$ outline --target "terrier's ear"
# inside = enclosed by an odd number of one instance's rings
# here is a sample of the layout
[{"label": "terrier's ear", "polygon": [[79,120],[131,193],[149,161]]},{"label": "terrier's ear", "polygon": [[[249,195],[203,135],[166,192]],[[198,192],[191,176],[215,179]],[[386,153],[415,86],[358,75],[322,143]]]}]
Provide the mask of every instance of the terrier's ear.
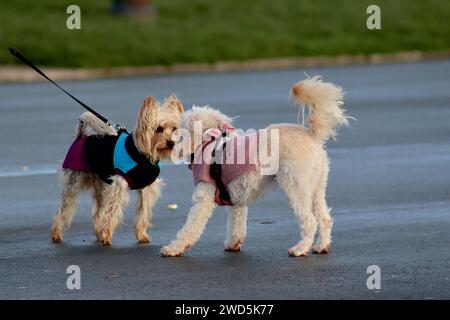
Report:
[{"label": "terrier's ear", "polygon": [[166,98],[165,101],[169,107],[173,108],[179,112],[179,113],[183,113],[184,112],[184,108],[182,102],[177,98],[175,94],[172,94]]},{"label": "terrier's ear", "polygon": [[137,121],[137,126],[144,131],[150,129],[153,125],[157,117],[158,110],[158,106],[156,101],[153,97],[149,96],[148,96],[144,101],[141,107]]},{"label": "terrier's ear", "polygon": [[135,140],[135,144],[141,152],[145,152],[149,153],[150,141],[151,137],[153,133],[157,118],[158,114],[158,107],[157,103],[153,97],[149,96],[144,101],[141,107],[134,130],[133,135]]}]

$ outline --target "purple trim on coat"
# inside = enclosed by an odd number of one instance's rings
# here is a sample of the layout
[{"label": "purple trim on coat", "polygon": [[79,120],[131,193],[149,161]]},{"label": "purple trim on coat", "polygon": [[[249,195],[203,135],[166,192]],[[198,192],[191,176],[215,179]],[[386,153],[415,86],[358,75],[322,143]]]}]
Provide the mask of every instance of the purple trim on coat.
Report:
[{"label": "purple trim on coat", "polygon": [[70,147],[64,160],[62,167],[65,169],[70,169],[75,171],[92,172],[93,171],[88,162],[85,155],[84,150],[84,146],[87,136],[83,136],[81,137],[77,137]]}]

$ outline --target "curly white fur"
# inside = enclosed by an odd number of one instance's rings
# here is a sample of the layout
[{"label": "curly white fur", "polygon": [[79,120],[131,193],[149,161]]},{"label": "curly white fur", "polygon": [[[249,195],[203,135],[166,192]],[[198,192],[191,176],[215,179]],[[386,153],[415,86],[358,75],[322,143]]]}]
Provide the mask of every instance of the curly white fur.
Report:
[{"label": "curly white fur", "polygon": [[[317,77],[301,81],[293,86],[291,94],[297,104],[306,104],[310,109],[309,130],[298,124],[276,124],[269,126],[267,130],[279,130],[279,171],[272,175],[262,175],[260,168],[236,178],[227,187],[234,206],[230,208],[227,225],[227,236],[225,242],[225,250],[239,251],[246,236],[247,207],[277,185],[285,192],[299,226],[300,241],[288,250],[290,256],[305,256],[311,249],[317,253],[327,253],[331,242],[332,219],[325,198],[329,166],[327,154],[323,145],[325,139],[336,136],[336,127],[341,124],[347,124],[347,118],[342,107],[342,90],[333,84],[323,82]],[[200,237],[215,207],[214,199],[215,185],[200,182],[195,188],[192,199],[193,205],[190,210],[187,221],[172,242],[161,249],[162,256],[178,256],[194,245]],[[194,121],[202,120],[204,129],[219,127],[232,119],[209,107],[195,107],[182,115],[182,127],[192,130]],[[317,228],[319,235],[317,241],[313,243]]]},{"label": "curly white fur", "polygon": [[348,125],[348,118],[345,114],[345,110],[342,107],[344,94],[342,88],[331,83],[323,82],[320,76],[315,77],[300,81],[293,86],[291,90],[291,96],[295,102],[301,107],[305,106],[310,109],[309,116],[307,120],[308,124],[315,136],[322,140],[332,137],[334,140],[337,135],[336,128],[341,125]]}]

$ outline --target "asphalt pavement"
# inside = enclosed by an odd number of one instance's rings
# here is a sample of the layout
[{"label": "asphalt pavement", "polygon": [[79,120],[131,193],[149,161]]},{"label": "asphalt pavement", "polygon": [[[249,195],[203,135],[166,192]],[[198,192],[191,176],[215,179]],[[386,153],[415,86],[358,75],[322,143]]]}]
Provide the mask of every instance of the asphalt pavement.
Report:
[{"label": "asphalt pavement", "polygon": [[[346,110],[358,120],[341,130],[338,140],[327,143],[331,164],[328,197],[335,221],[331,254],[294,258],[288,256],[288,248],[299,240],[298,229],[284,195],[275,190],[249,209],[248,239],[239,253],[224,252],[226,209],[217,209],[198,244],[181,258],[161,258],[159,248],[170,241],[184,222],[189,208],[193,184],[190,172],[185,165],[163,164],[161,173],[167,185],[155,210],[151,245],[137,245],[133,233],[134,195],[126,211],[124,224],[118,228],[110,248],[96,244],[90,221],[91,200],[88,194],[80,197],[78,212],[63,244],[56,245],[50,242],[49,234],[52,217],[58,205],[59,187],[56,172],[73,137],[76,120],[83,110],[48,83],[0,85],[0,299],[228,299],[450,299],[450,61],[420,63],[217,74],[177,75],[62,83],[65,87],[106,116],[132,128],[140,105],[145,96],[152,95],[160,99],[174,91],[186,106],[209,104],[236,118],[235,126],[241,128],[261,128],[271,123],[296,121],[297,112],[288,98],[289,87],[296,81],[304,78],[304,71],[311,75],[320,74],[325,79],[342,85],[346,92]],[[81,290],[69,290],[66,285],[68,265],[79,265],[81,272]],[[381,272],[381,289],[371,289],[366,286],[367,267],[378,265]],[[177,211],[166,208],[169,203],[178,203]]]}]

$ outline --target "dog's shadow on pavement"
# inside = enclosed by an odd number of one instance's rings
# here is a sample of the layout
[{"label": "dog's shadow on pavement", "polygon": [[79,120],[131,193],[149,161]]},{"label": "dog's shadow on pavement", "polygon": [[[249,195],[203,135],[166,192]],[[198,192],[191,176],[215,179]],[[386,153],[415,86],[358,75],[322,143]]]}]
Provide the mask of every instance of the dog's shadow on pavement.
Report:
[{"label": "dog's shadow on pavement", "polygon": [[170,270],[174,272],[191,273],[201,273],[210,274],[218,271],[227,273],[231,276],[242,273],[249,277],[254,272],[270,273],[275,272],[298,272],[302,273],[315,270],[329,270],[337,268],[340,263],[335,258],[333,254],[327,255],[310,255],[306,257],[289,257],[287,253],[279,250],[271,251],[266,248],[261,248],[250,246],[239,252],[226,252],[221,248],[219,243],[213,245],[209,244],[200,244],[180,257],[161,257],[160,250],[162,243],[146,244],[138,244],[129,239],[117,239],[113,245],[106,247],[99,244],[94,238],[88,237],[84,240],[67,239],[64,243],[51,245],[52,253],[56,258],[95,265],[103,265],[114,268],[126,265],[139,265],[142,271]]}]

